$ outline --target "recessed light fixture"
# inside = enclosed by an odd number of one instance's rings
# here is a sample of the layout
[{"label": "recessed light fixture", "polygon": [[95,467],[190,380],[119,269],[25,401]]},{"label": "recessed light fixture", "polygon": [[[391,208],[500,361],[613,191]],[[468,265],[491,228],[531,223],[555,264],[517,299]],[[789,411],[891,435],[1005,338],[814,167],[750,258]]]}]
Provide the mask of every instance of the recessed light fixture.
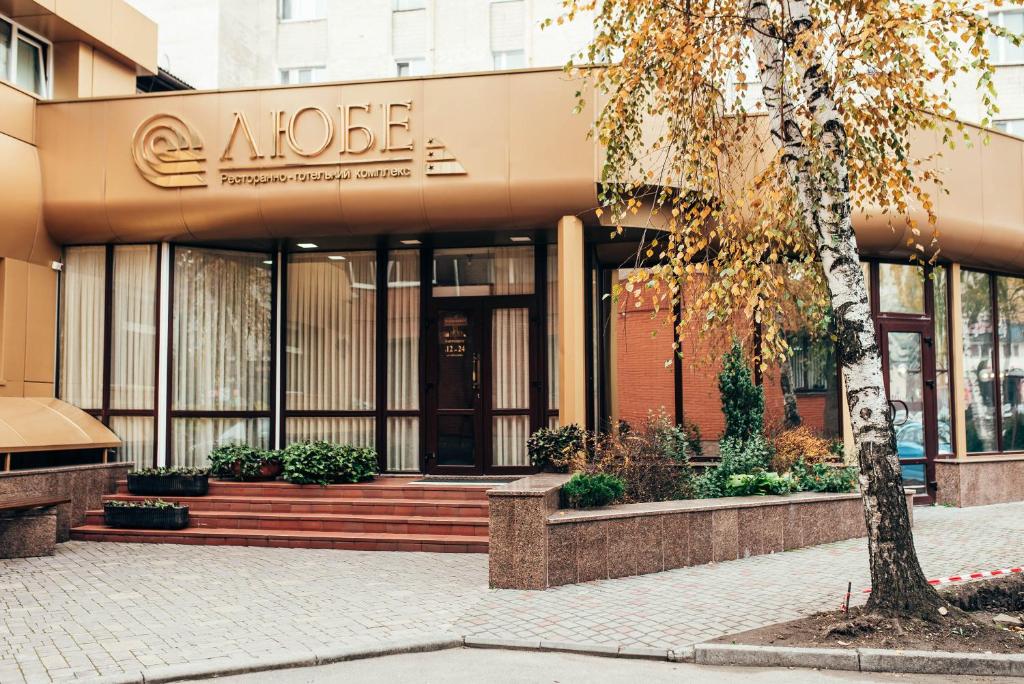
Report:
[{"label": "recessed light fixture", "polygon": [[318,245],[314,243],[306,242],[301,243],[297,243],[297,247],[304,249],[314,249],[318,247]]},{"label": "recessed light fixture", "polygon": [[272,265],[274,261],[270,260],[265,260],[261,263],[268,265]]},{"label": "recessed light fixture", "polygon": [[528,236],[511,236],[510,239],[511,242],[522,243],[531,242],[532,238]]},{"label": "recessed light fixture", "polygon": [[422,244],[421,240],[415,239],[404,239],[399,242],[404,245],[420,245]]},{"label": "recessed light fixture", "polygon": [[335,261],[342,261],[346,260],[346,257],[342,255],[328,255],[327,259]]}]

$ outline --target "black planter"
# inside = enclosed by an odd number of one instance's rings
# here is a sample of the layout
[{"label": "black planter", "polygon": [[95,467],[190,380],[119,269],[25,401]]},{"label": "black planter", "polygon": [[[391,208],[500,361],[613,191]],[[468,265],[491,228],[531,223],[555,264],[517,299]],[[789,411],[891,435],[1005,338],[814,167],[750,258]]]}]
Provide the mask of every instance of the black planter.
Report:
[{"label": "black planter", "polygon": [[188,526],[189,518],[189,510],[187,506],[180,506],[169,508],[111,506],[107,503],[104,507],[105,524],[109,527],[118,528],[175,530],[182,529]]},{"label": "black planter", "polygon": [[127,484],[129,492],[134,495],[149,496],[203,496],[208,493],[209,481],[209,475],[186,475],[180,474],[158,475],[151,475],[128,473],[127,478]]}]

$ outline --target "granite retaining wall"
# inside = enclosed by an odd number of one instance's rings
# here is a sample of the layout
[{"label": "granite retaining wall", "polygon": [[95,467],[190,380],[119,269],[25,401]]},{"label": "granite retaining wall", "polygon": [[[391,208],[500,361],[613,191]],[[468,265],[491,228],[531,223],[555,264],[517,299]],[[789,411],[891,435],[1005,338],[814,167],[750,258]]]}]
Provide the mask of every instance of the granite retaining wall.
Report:
[{"label": "granite retaining wall", "polygon": [[937,487],[936,494],[936,504],[967,507],[1019,501],[1024,500],[1024,454],[1003,456],[970,456],[960,459],[936,459],[935,466]]}]

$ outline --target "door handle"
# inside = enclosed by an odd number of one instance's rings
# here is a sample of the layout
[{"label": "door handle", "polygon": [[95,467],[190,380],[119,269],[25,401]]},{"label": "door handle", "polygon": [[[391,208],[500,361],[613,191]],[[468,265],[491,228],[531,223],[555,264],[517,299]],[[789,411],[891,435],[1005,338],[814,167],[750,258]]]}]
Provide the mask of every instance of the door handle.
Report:
[{"label": "door handle", "polygon": [[472,360],[472,373],[471,377],[472,381],[472,388],[474,392],[479,393],[480,385],[480,355],[474,352]]},{"label": "door handle", "polygon": [[936,385],[936,380],[932,379],[930,380],[925,380],[925,385],[930,389],[935,389]]}]

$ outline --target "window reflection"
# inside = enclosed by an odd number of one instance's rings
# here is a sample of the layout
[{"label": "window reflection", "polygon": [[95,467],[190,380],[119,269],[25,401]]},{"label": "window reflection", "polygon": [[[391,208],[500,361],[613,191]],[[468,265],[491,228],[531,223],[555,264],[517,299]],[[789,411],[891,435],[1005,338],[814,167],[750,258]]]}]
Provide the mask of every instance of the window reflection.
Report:
[{"label": "window reflection", "polygon": [[923,272],[920,267],[907,264],[895,264],[879,263],[879,307],[882,312],[899,313],[924,314],[924,285]]},{"label": "window reflection", "polygon": [[968,452],[992,451],[997,449],[995,418],[994,354],[991,302],[991,278],[986,274],[963,270],[961,274],[961,302],[963,318],[963,338],[966,439]]}]

